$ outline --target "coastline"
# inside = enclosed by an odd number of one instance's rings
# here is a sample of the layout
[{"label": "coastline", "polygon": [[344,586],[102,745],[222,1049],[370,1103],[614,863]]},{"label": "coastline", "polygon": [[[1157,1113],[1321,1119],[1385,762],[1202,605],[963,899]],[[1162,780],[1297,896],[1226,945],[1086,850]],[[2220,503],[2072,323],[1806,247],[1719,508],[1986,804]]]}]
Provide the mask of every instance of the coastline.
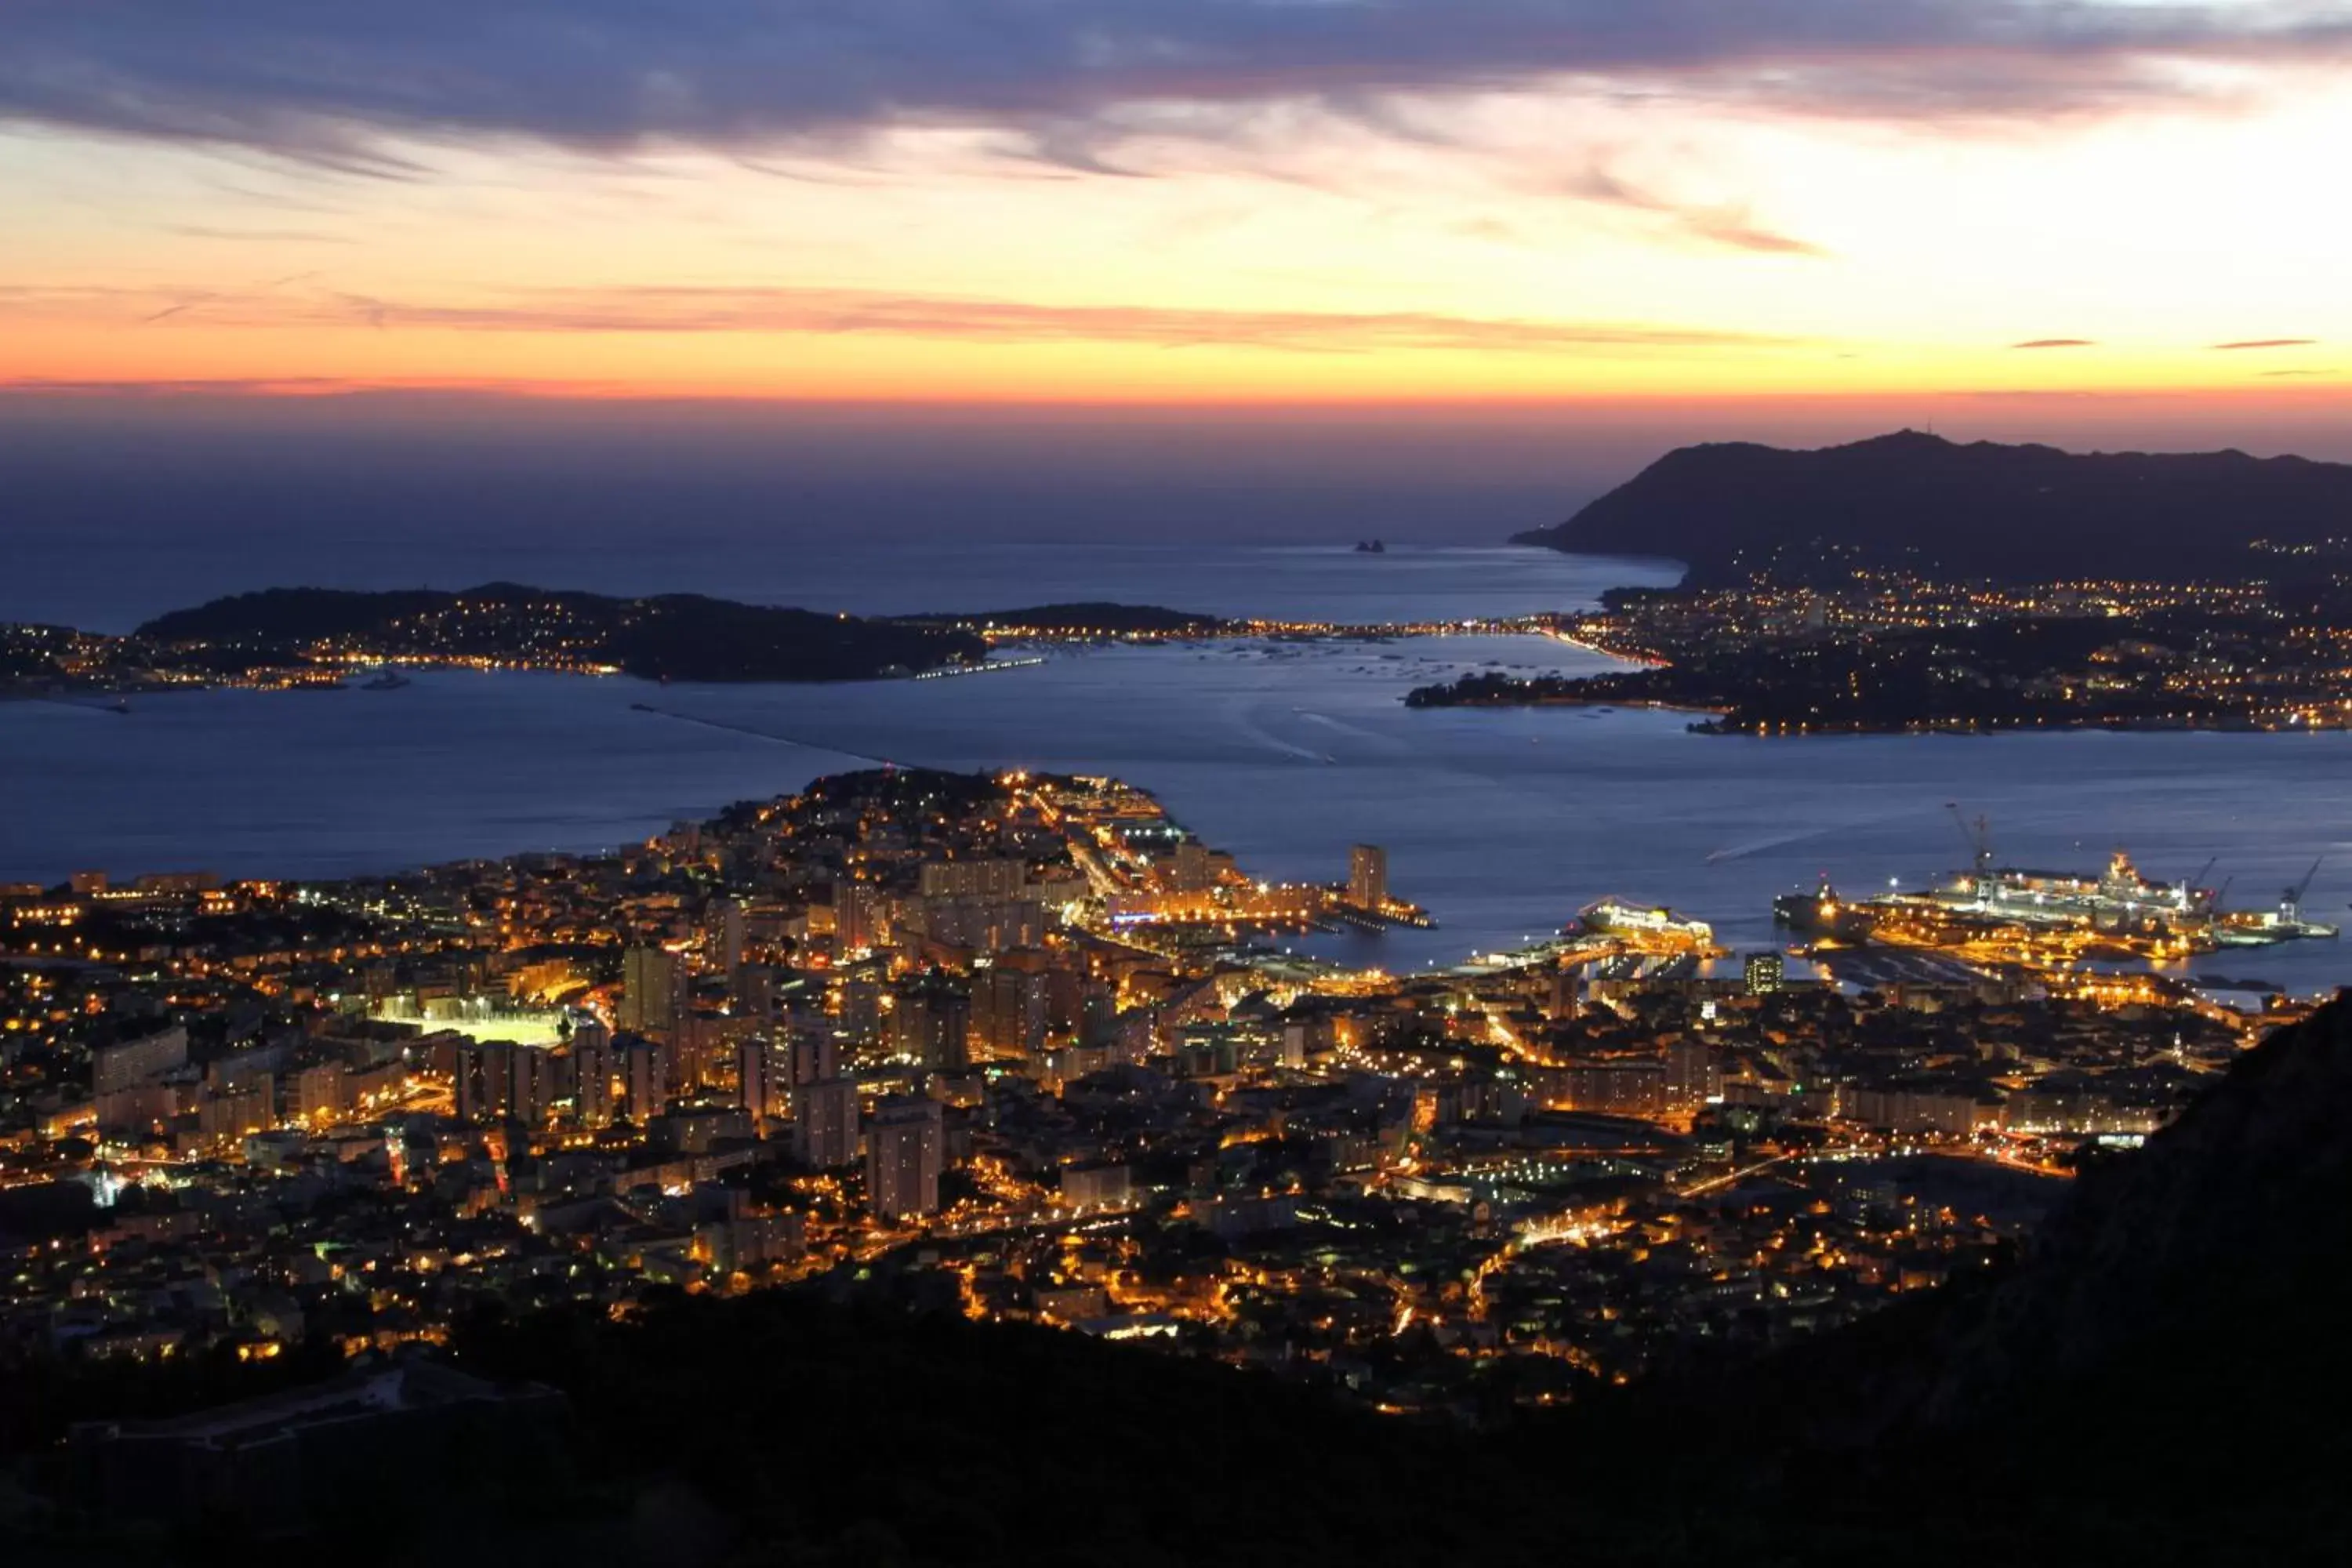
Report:
[{"label": "coastline", "polygon": [[1690,728],[1698,734],[1788,737],[2074,731],[2258,733],[2352,730],[2352,700],[2342,697],[2341,672],[2326,652],[2352,615],[2352,598],[2275,587],[2262,578],[2195,588],[2133,581],[2003,585],[1857,573],[1833,588],[1758,578],[1740,587],[1604,591],[1602,606],[1550,629],[1554,641],[1617,666],[1607,672],[1474,673],[1408,692],[1410,708],[1649,708],[1706,716]]},{"label": "coastline", "polygon": [[[312,880],[551,849],[592,853],[881,755],[958,772],[1015,766],[1115,773],[1153,795],[1206,837],[1286,880],[1328,879],[1351,840],[1381,843],[1443,930],[1319,939],[1311,945],[1412,971],[1521,944],[1592,896],[1614,892],[1708,914],[1735,945],[1770,944],[1769,898],[1829,872],[1862,885],[1950,870],[1942,802],[1958,797],[2015,823],[2018,853],[2067,864],[2080,843],[2128,842],[2152,863],[2223,857],[2246,886],[2293,881],[2339,832],[2341,743],[2146,732],[2087,750],[2042,731],[1986,733],[1986,747],[1913,747],[1892,736],[1849,735],[1839,748],[1756,748],[1759,776],[1727,797],[1718,754],[1663,710],[1540,713],[1433,724],[1397,701],[1406,686],[1504,659],[1539,664],[1538,646],[1519,638],[1375,648],[1301,645],[1283,653],[1105,646],[1003,681],[885,681],[780,687],[677,687],[660,699],[636,682],[429,672],[382,701],[285,705],[236,690],[197,691],[188,703],[139,704],[136,729],[44,721],[19,708],[0,752],[0,791],[16,805],[14,832],[0,824],[0,863],[26,877],[184,866]],[[1344,552],[1115,551],[1171,572],[1163,596],[1240,612],[1281,595],[1318,615],[1519,612],[1539,601],[1568,609],[1629,578],[1620,562],[1487,549],[1424,565],[1408,550],[1359,563]],[[2135,787],[2135,780],[2193,777],[2210,806]],[[2280,974],[2300,989],[2329,978],[2311,954]],[[629,712],[642,700],[736,731]],[[2319,897],[2336,900],[2339,861],[2332,853]],[[2268,804],[2259,819],[2229,815],[2257,794]]]},{"label": "coastline", "polygon": [[[39,720],[22,709],[0,752],[0,792],[17,804],[15,829],[0,822],[0,880],[60,881],[72,870],[211,869],[229,879],[328,881],[536,852],[591,854],[887,757],[945,772],[993,772],[1008,765],[1124,778],[1163,803],[1178,820],[1278,881],[1329,880],[1352,841],[1380,844],[1441,929],[1305,938],[1297,950],[1409,973],[1525,945],[1592,897],[1612,892],[1703,915],[1733,948],[1776,945],[1770,900],[1829,873],[1843,887],[1948,874],[1955,858],[1941,803],[1958,798],[2015,827],[2004,837],[2030,863],[2073,864],[2085,844],[2127,843],[2149,864],[2190,869],[2219,854],[2242,887],[2291,883],[2341,834],[2337,808],[2348,737],[2142,735],[1990,735],[1981,747],[1924,747],[1902,737],[1853,736],[1832,748],[1756,747],[1746,784],[1727,794],[1720,753],[1664,712],[1551,713],[1432,725],[1394,700],[1410,668],[1338,647],[1286,659],[1116,648],[1026,671],[1023,681],[866,683],[847,688],[684,688],[657,700],[675,718],[636,713],[637,685],[519,674],[426,678],[382,701],[288,705],[230,690],[145,706],[137,728]],[[2330,953],[2265,960],[2273,979],[2301,992],[2341,978]],[[2314,907],[2352,895],[2331,853]],[[2231,804],[2260,794],[2261,816],[2232,819]],[[2166,784],[2191,777],[2200,791],[2193,807]],[[1502,648],[1488,639],[1456,653],[1481,661]]]}]

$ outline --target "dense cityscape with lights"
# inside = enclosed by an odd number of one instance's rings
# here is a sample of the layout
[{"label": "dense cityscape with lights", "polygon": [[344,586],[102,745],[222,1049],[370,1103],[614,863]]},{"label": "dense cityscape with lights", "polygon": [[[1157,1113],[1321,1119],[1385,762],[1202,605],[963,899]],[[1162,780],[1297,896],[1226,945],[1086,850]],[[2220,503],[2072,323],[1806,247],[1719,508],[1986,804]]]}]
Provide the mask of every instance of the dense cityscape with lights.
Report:
[{"label": "dense cityscape with lights", "polygon": [[2352,1512],[2332,1431],[2352,1394],[2352,0],[699,0],[298,5],[280,0],[0,1],[0,1568],[1902,1568],[2352,1563]]},{"label": "dense cityscape with lights", "polygon": [[1643,667],[1597,675],[1518,677],[1484,670],[1407,694],[1412,706],[1646,705],[1691,710],[1702,732],[1770,736],[1862,732],[1986,732],[2059,729],[2277,731],[2338,729],[2352,723],[2352,594],[2342,576],[2315,583],[2076,581],[2009,585],[1862,568],[1799,584],[1764,573],[1740,586],[1613,591],[1601,611],[1565,619],[1558,634]]},{"label": "dense cityscape with lights", "polygon": [[1361,845],[1331,885],[1265,884],[1117,780],[889,770],[837,776],[605,855],[530,855],[357,882],[226,884],[196,872],[0,889],[0,1221],[13,1272],[0,1333],[12,1361],[131,1368],[326,1357],[361,1370],[433,1355],[470,1315],[583,1306],[621,1322],[663,1299],[787,1291],[875,1309],[1034,1325],[1265,1372],[1370,1410],[1482,1428],[1704,1358],[1780,1347],[2011,1259],[2078,1169],[2135,1147],[2302,1004],[2276,995],[2225,1001],[2176,980],[2092,976],[2078,940],[1956,910],[1968,931],[1790,930],[1787,947],[1727,955],[1704,921],[1606,898],[1534,947],[1411,976],[1352,969],[1286,952],[1280,932],[1430,919],[1391,889],[1385,853]]}]

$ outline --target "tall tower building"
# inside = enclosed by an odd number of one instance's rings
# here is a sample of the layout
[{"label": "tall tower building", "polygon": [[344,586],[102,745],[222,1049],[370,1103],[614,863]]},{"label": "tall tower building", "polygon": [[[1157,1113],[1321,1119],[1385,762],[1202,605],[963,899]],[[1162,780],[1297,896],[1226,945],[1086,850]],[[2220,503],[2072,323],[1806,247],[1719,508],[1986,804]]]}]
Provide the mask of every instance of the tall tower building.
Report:
[{"label": "tall tower building", "polygon": [[1759,996],[1780,992],[1785,984],[1785,964],[1782,955],[1776,952],[1760,952],[1748,954],[1743,964],[1744,987],[1748,994]]},{"label": "tall tower building", "polygon": [[852,1080],[835,1079],[802,1086],[794,1090],[793,1138],[795,1156],[804,1164],[815,1169],[831,1169],[853,1163],[856,1158],[859,1134],[859,1102],[857,1086]]},{"label": "tall tower building", "polygon": [[1215,877],[1211,853],[1198,839],[1189,837],[1177,845],[1169,861],[1170,880],[1174,889],[1180,891],[1199,891],[1214,886]]},{"label": "tall tower building", "polygon": [[623,986],[618,1013],[619,1026],[625,1032],[667,1037],[675,1026],[679,997],[679,973],[677,955],[657,947],[632,947],[624,953]]},{"label": "tall tower building", "polygon": [[1383,847],[1361,844],[1351,847],[1348,897],[1350,906],[1368,910],[1377,910],[1385,907],[1389,900],[1387,858]]},{"label": "tall tower building", "polygon": [[881,889],[871,883],[845,879],[835,882],[834,903],[836,953],[847,954],[883,945],[886,934],[884,927],[884,895]]},{"label": "tall tower building", "polygon": [[791,1048],[788,1045],[772,1040],[765,1034],[754,1033],[737,1041],[735,1052],[738,1101],[756,1118],[782,1117],[788,1109],[790,1099]]},{"label": "tall tower building", "polygon": [[840,1077],[838,1044],[830,1028],[795,1029],[791,1037],[789,1083],[794,1088],[832,1080]]},{"label": "tall tower building", "polygon": [[642,1037],[633,1037],[626,1040],[621,1051],[629,1118],[642,1126],[651,1117],[663,1111],[670,1096],[672,1067],[668,1049],[657,1041]]},{"label": "tall tower building", "polygon": [[1047,989],[1044,975],[1000,965],[979,972],[971,985],[970,1037],[991,1059],[1024,1058],[1036,1054],[1043,1047],[1047,1017]]},{"label": "tall tower building", "polygon": [[960,1071],[969,1067],[971,999],[962,983],[936,973],[919,979],[899,990],[891,1019],[894,1053],[940,1071]]},{"label": "tall tower building", "polygon": [[746,935],[746,910],[742,901],[733,898],[721,898],[712,901],[709,912],[709,934],[711,951],[720,970],[731,982],[742,963]]},{"label": "tall tower building", "polygon": [[869,1046],[880,1039],[884,1022],[882,1008],[883,985],[873,973],[858,972],[841,978],[836,991],[839,1033],[855,1047]]},{"label": "tall tower building", "polygon": [[937,1213],[944,1143],[942,1109],[937,1101],[923,1098],[894,1097],[879,1104],[866,1131],[866,1184],[869,1207],[876,1217],[887,1222]]},{"label": "tall tower building", "polygon": [[551,1118],[557,1101],[564,1096],[563,1073],[564,1062],[555,1047],[544,1045],[514,1045],[509,1050],[510,1113],[518,1120],[532,1127],[541,1126]]},{"label": "tall tower building", "polygon": [[478,1121],[505,1115],[512,1103],[512,1069],[516,1047],[507,1041],[469,1041],[457,1047],[454,1099],[457,1117],[464,1121]]},{"label": "tall tower building", "polygon": [[615,1102],[614,1088],[615,1068],[611,1032],[591,1016],[575,1023],[569,1041],[569,1092],[577,1120],[585,1127],[602,1127],[612,1121]]},{"label": "tall tower building", "polygon": [[761,1022],[772,1020],[779,1011],[784,972],[772,965],[747,963],[736,968],[731,976],[731,993],[736,1014]]}]

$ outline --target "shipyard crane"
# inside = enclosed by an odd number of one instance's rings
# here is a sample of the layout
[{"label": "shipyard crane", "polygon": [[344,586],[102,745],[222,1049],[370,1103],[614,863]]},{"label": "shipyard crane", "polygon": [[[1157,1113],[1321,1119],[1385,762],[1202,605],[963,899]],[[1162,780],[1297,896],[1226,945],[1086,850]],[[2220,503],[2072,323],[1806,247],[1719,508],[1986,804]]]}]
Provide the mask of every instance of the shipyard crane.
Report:
[{"label": "shipyard crane", "polygon": [[2204,881],[2218,863],[2220,858],[2216,855],[2207,862],[2194,877],[2181,887],[2179,901],[2184,909],[2194,907],[2209,910],[2218,905],[2218,897],[2209,894]]},{"label": "shipyard crane", "polygon": [[2280,912],[2282,922],[2290,924],[2299,921],[2302,901],[2325,859],[2324,852],[2312,865],[2299,882],[2287,888],[2282,895]]},{"label": "shipyard crane", "polygon": [[1957,802],[1947,802],[1947,808],[1959,827],[1970,849],[1973,868],[1979,877],[1989,876],[1993,868],[1993,853],[1989,819],[1980,815],[1971,823]]}]

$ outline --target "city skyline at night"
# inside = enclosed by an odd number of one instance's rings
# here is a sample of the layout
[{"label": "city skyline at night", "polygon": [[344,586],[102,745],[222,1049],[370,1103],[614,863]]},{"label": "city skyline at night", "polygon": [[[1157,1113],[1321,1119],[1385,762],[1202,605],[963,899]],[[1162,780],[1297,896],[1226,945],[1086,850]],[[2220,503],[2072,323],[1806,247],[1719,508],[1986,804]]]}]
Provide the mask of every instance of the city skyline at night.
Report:
[{"label": "city skyline at night", "polygon": [[1242,1568],[2352,1561],[2336,1451],[2352,1233],[2352,0],[0,0],[0,1562],[784,1568]]}]

